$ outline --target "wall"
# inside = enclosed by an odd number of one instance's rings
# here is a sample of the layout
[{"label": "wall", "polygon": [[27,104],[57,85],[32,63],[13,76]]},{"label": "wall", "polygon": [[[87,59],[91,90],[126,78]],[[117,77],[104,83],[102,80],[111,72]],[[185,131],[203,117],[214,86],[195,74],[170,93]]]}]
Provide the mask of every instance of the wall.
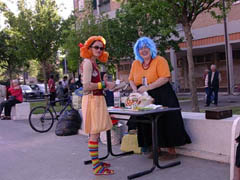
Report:
[{"label": "wall", "polygon": [[[192,29],[196,29],[205,27],[213,25],[219,24],[211,15],[211,14],[206,12],[201,14],[197,17],[197,18],[195,22],[193,24]],[[233,5],[228,15],[228,21],[230,22],[235,20],[239,20],[240,18],[240,3],[236,3],[238,4]],[[219,12],[218,9],[217,12]]]},{"label": "wall", "polygon": [[205,119],[205,113],[182,112],[186,130],[191,138],[192,143],[179,148],[177,150],[178,153],[190,156],[201,158],[223,162],[228,163],[230,162],[231,146],[231,139],[232,127],[233,123],[239,116],[234,115],[233,117],[220,120],[215,120]]}]

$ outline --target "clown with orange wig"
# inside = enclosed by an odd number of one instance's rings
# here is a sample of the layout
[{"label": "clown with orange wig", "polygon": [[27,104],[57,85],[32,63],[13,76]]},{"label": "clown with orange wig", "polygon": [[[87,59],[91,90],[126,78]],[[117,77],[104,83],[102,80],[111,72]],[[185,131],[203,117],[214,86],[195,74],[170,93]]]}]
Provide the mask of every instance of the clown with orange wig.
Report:
[{"label": "clown with orange wig", "polygon": [[97,65],[97,60],[101,62],[106,63],[108,59],[109,54],[105,51],[106,43],[105,39],[100,36],[91,36],[84,44],[80,44],[80,56],[84,59],[82,65],[82,75],[83,91],[82,108],[82,112],[84,124],[85,133],[90,134],[88,144],[89,153],[92,159],[93,171],[94,175],[107,175],[114,174],[114,171],[107,168],[111,165],[100,161],[98,157],[98,141],[100,134],[100,132],[110,130],[112,127],[112,122],[108,112],[106,102],[103,93],[103,88],[114,88],[115,84],[106,80],[108,79],[101,79],[99,69]]}]

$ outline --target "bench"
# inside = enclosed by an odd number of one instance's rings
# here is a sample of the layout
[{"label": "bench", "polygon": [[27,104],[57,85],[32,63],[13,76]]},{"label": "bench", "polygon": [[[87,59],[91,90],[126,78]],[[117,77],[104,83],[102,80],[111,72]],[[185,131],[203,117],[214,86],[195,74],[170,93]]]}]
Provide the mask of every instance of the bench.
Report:
[{"label": "bench", "polygon": [[16,104],[16,105],[12,107],[11,114],[11,119],[14,120],[24,120],[28,119],[28,117],[30,113],[30,103],[28,102],[21,102],[23,103]]},{"label": "bench", "polygon": [[0,85],[0,103],[5,100],[6,96],[6,87],[4,85]]}]

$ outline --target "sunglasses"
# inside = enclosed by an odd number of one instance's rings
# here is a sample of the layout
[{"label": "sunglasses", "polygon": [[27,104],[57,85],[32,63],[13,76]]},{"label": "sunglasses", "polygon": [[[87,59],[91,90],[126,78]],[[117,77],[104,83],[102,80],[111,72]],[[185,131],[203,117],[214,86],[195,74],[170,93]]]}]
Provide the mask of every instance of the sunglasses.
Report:
[{"label": "sunglasses", "polygon": [[94,46],[91,47],[97,50],[100,49],[102,52],[104,49],[104,47]]}]

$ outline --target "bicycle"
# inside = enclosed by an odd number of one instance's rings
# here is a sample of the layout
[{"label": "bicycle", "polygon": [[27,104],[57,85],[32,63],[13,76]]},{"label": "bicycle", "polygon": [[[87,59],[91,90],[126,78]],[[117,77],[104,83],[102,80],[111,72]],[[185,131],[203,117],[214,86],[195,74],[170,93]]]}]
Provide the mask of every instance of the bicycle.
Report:
[{"label": "bicycle", "polygon": [[[52,127],[54,123],[54,120],[58,120],[58,119],[67,108],[70,107],[72,111],[72,109],[74,109],[72,105],[72,101],[70,96],[68,96],[68,98],[52,101],[49,100],[46,107],[44,106],[40,106],[34,107],[31,111],[29,115],[29,123],[32,129],[40,133],[48,132]],[[60,111],[59,113],[56,111],[53,105],[53,103],[55,104],[59,102],[64,102],[67,101],[66,103]],[[48,95],[44,95],[48,97],[50,96]]]}]

